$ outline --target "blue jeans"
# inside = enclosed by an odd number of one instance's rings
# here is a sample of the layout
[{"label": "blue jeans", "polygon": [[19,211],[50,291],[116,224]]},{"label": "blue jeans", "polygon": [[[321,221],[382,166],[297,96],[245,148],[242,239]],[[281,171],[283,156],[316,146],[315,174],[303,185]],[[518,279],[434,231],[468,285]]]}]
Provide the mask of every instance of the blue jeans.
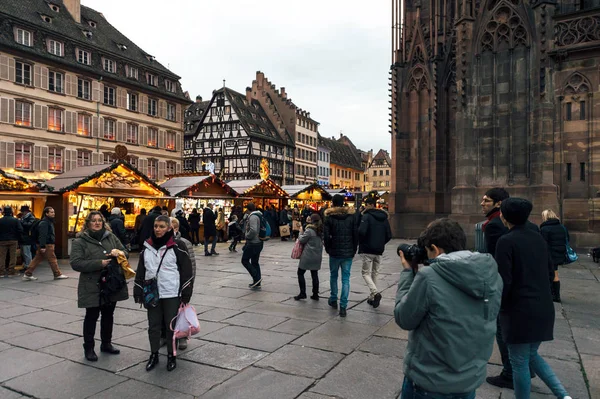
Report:
[{"label": "blue jeans", "polygon": [[538,353],[538,349],[541,342],[521,344],[507,344],[513,372],[513,380],[515,396],[516,399],[530,399],[530,394],[531,382],[529,368],[530,366],[540,378],[548,387],[556,397],[561,398],[569,395],[554,373],[552,369]]},{"label": "blue jeans", "polygon": [[24,268],[26,269],[29,265],[31,263],[32,259],[31,245],[22,245],[21,248],[21,253],[23,260]]},{"label": "blue jeans", "polygon": [[338,273],[340,266],[342,270],[342,287],[340,299],[340,308],[347,308],[350,282],[349,283],[352,263],[352,258],[340,258],[330,257],[330,286],[331,290],[330,301],[337,301],[338,287]]},{"label": "blue jeans", "polygon": [[446,394],[430,392],[424,390],[416,386],[412,381],[405,377],[404,380],[401,395],[399,399],[475,399],[477,393],[474,391],[466,393]]}]

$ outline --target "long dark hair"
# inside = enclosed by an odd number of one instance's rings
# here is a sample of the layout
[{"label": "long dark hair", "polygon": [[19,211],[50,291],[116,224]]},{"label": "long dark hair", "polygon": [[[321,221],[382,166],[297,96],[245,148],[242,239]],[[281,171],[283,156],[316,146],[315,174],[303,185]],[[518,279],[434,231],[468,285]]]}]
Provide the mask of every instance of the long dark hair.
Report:
[{"label": "long dark hair", "polygon": [[315,231],[319,237],[322,237],[323,233],[323,225],[322,220],[318,220],[318,221],[309,224],[309,226],[313,226]]}]

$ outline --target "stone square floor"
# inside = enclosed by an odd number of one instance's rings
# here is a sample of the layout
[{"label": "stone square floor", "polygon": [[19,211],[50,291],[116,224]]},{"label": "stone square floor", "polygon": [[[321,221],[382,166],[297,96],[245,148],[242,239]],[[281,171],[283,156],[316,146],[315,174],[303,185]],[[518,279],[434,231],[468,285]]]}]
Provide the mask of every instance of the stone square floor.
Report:
[{"label": "stone square floor", "polygon": [[[36,273],[39,281],[25,282],[18,278],[0,278],[0,399],[33,398],[261,398],[292,399],[361,398],[390,399],[398,397],[403,379],[402,364],[408,336],[393,320],[393,308],[397,282],[401,268],[395,250],[400,240],[390,242],[384,255],[379,285],[384,294],[381,306],[375,310],[366,303],[368,290],[360,273],[360,258],[355,257],[352,271],[350,300],[347,317],[343,320],[327,304],[329,289],[328,256],[324,256],[320,279],[321,301],[292,299],[298,292],[296,272],[297,262],[289,257],[294,243],[273,239],[266,243],[261,259],[263,282],[261,291],[248,290],[250,279],[240,262],[241,252],[229,253],[225,243],[217,246],[221,256],[204,257],[201,247],[196,248],[197,274],[192,301],[201,323],[201,332],[190,341],[188,349],[178,352],[178,368],[172,372],[166,372],[166,355],[154,371],[147,373],[144,368],[149,353],[146,312],[131,300],[119,303],[115,315],[114,344],[122,350],[118,357],[98,353],[100,360],[92,364],[84,359],[82,345],[82,323],[84,311],[76,305],[78,276],[65,261],[60,261],[63,272],[73,278],[54,282],[47,263],[42,264]],[[583,254],[580,261],[560,269],[563,303],[556,305],[555,341],[542,344],[541,352],[575,399],[600,399],[600,267]],[[484,384],[476,393],[482,399],[512,399],[512,392]],[[553,398],[539,378],[532,381],[532,399]],[[488,365],[488,376],[500,372],[500,358],[496,349]],[[137,255],[132,253],[131,264],[137,266]],[[307,273],[307,284],[310,292],[311,280]]]}]

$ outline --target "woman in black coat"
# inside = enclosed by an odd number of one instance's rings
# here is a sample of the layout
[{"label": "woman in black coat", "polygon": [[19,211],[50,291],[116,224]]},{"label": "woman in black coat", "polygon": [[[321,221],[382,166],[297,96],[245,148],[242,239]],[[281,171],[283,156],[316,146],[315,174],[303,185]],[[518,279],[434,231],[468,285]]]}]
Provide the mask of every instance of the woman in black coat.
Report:
[{"label": "woman in black coat", "polygon": [[542,218],[543,222],[540,226],[542,236],[546,240],[552,261],[554,265],[554,275],[552,283],[553,302],[561,302],[560,295],[560,282],[558,272],[558,266],[566,263],[567,252],[566,247],[566,243],[569,238],[568,230],[561,224],[559,219],[555,212],[550,209],[547,209],[542,212]]},{"label": "woman in black coat", "polygon": [[200,219],[200,215],[195,207],[191,213],[188,217],[188,221],[190,226],[190,234],[191,240],[193,245],[197,246],[200,242],[199,237]]}]

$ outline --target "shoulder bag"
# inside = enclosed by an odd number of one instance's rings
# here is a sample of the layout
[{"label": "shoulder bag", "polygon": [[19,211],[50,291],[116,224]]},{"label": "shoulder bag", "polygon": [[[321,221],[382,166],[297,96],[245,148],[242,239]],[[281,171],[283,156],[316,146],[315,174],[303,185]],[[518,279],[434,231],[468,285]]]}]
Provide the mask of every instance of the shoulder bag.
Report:
[{"label": "shoulder bag", "polygon": [[574,262],[578,260],[578,256],[576,252],[574,251],[570,245],[566,228],[561,223],[561,226],[565,232],[566,248],[565,260],[565,264],[569,264]]},{"label": "shoulder bag", "polygon": [[158,275],[163,262],[165,256],[169,248],[167,248],[162,256],[155,276],[151,279],[144,280],[143,287],[143,304],[146,309],[153,308],[157,307],[160,299],[159,295],[158,284]]}]

